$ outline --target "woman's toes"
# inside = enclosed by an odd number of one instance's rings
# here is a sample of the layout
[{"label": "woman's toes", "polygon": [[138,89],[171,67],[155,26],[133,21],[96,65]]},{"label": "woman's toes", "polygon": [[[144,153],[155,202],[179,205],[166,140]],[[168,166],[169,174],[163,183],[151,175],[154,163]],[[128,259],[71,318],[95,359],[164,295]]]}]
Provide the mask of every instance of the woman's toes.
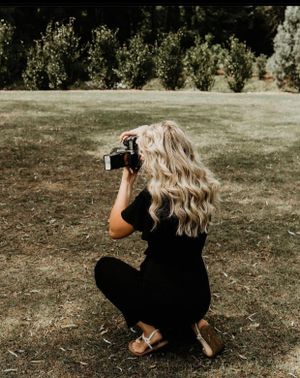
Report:
[{"label": "woman's toes", "polygon": [[139,340],[136,340],[132,343],[132,347],[135,352],[141,353],[146,349],[144,345],[142,344],[145,344],[140,341],[142,340],[137,339]]}]

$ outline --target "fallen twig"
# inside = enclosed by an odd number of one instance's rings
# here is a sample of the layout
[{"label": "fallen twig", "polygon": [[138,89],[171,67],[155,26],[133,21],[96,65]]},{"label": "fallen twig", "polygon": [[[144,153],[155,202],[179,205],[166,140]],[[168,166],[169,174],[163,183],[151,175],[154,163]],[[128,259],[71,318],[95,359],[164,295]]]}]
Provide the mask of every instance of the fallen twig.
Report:
[{"label": "fallen twig", "polygon": [[16,353],[10,350],[8,350],[9,353],[16,357],[19,357]]},{"label": "fallen twig", "polygon": [[104,338],[103,339],[104,341],[109,344],[111,344],[113,343],[108,340]]}]

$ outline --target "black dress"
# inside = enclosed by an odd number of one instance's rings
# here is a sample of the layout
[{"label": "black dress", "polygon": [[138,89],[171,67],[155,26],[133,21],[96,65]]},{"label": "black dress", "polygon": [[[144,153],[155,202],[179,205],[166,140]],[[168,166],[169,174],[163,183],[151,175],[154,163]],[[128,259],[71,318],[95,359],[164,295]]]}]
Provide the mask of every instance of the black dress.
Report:
[{"label": "black dress", "polygon": [[135,230],[143,232],[141,238],[149,243],[145,253],[145,258],[141,264],[139,270],[114,257],[106,256],[101,258],[95,266],[95,277],[97,286],[103,293],[123,314],[128,327],[133,327],[139,320],[161,329],[172,327],[185,326],[197,321],[204,317],[209,308],[211,297],[207,272],[201,254],[207,236],[205,232],[194,238],[185,236],[176,236],[178,221],[175,217],[168,218],[169,208],[168,200],[164,200],[159,216],[161,220],[157,228],[152,231],[153,221],[149,213],[151,198],[150,192],[146,188],[138,194],[130,205],[121,212],[122,218],[133,226]]}]

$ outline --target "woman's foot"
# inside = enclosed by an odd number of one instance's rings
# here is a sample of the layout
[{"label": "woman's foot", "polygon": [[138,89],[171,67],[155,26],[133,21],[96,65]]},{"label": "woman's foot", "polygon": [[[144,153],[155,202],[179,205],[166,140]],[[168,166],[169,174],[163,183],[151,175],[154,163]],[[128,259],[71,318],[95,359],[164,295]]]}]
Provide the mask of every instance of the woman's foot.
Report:
[{"label": "woman's foot", "polygon": [[[136,341],[131,342],[131,350],[136,353],[140,354],[144,352],[145,352],[145,350],[149,348],[148,344],[144,341],[142,337],[140,335],[140,337],[135,340]],[[156,344],[163,339],[163,338],[158,329],[157,332],[154,333],[149,341],[149,342],[151,345]],[[147,338],[150,336],[152,332],[147,332],[146,334],[144,331],[143,335]]]},{"label": "woman's foot", "polygon": [[224,344],[222,340],[216,332],[214,328],[206,321],[202,319],[197,323],[192,324],[192,328],[195,333],[197,338],[202,345],[203,349],[203,353],[208,357],[212,358],[218,353],[223,350]]}]

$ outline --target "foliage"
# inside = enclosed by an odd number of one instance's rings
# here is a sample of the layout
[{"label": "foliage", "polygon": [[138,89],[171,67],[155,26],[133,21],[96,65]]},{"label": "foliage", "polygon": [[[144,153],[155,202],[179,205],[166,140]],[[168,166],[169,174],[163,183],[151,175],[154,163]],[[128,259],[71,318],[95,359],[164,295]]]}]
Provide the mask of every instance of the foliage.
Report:
[{"label": "foliage", "polygon": [[119,45],[116,35],[117,31],[114,32],[105,26],[100,26],[92,31],[92,41],[88,45],[88,67],[87,67],[89,75],[92,81],[98,88],[105,89],[113,88],[118,80],[117,70],[118,66],[117,52]]},{"label": "foliage", "polygon": [[300,41],[299,43],[300,35],[300,6],[287,6],[285,13],[285,19],[283,24],[279,25],[274,41],[274,53],[270,60],[270,69],[275,77],[277,85],[280,88],[290,85],[300,91]]},{"label": "foliage", "polygon": [[[226,49],[222,47],[222,45],[214,42],[215,38],[211,33],[207,33],[204,38],[208,45],[212,53],[216,70],[221,69],[223,68],[226,55]],[[195,38],[196,42],[198,37]]]},{"label": "foliage", "polygon": [[251,78],[253,70],[253,66],[254,56],[250,49],[246,45],[245,43],[241,42],[235,37],[231,36],[229,40],[230,44],[224,64],[225,77],[231,90],[235,92],[241,92],[244,87],[247,80]]},{"label": "foliage", "polygon": [[80,56],[79,42],[80,38],[75,35],[74,24],[75,18],[70,18],[69,23],[60,25],[59,22],[55,22],[54,27],[52,22],[48,23],[45,34],[39,40],[35,41],[35,45],[30,48],[27,61],[27,66],[23,74],[24,83],[28,89],[64,89],[74,81],[74,71],[78,60]]},{"label": "foliage", "polygon": [[[284,19],[284,6],[273,5],[258,6],[254,5],[228,6],[215,6],[206,4],[190,5],[177,5],[169,6],[149,4],[132,7],[117,6],[113,4],[101,7],[87,7],[83,6],[71,7],[0,7],[0,18],[16,26],[17,40],[23,39],[26,47],[32,44],[33,40],[45,30],[46,26],[51,20],[63,22],[74,16],[80,26],[79,30],[83,43],[87,42],[92,30],[99,25],[107,25],[113,30],[119,29],[118,39],[121,45],[138,32],[142,32],[147,43],[154,44],[157,35],[161,33],[176,32],[180,28],[185,28],[189,31],[203,36],[209,32],[215,36],[217,43],[225,43],[231,34],[236,35],[240,40],[244,39],[251,48],[258,56],[261,52],[270,55],[273,51],[272,43],[278,26]],[[24,20],[31,20],[25,23]]]},{"label": "foliage", "polygon": [[267,56],[264,54],[260,54],[256,59],[256,64],[258,76],[259,79],[262,80],[267,72],[266,68],[267,62]]},{"label": "foliage", "polygon": [[14,63],[14,52],[13,39],[15,28],[11,25],[3,20],[0,20],[0,87],[2,88],[6,85],[11,82],[13,78],[12,75],[12,67]]},{"label": "foliage", "polygon": [[161,82],[164,88],[174,90],[178,88],[182,88],[185,81],[184,76],[183,51],[181,45],[181,38],[182,36],[180,32],[176,33],[171,32],[166,35],[159,47],[157,47],[156,68],[157,75]]},{"label": "foliage", "polygon": [[[137,7],[117,7],[113,6],[101,7],[32,7],[0,7],[0,18],[14,27],[13,48],[15,52],[9,68],[10,81],[18,81],[27,64],[27,57],[34,54],[33,50],[37,49],[35,40],[40,38],[41,33],[44,33],[49,22],[58,23],[64,22],[71,17],[76,19],[76,29],[81,39],[82,46],[88,46],[91,34],[99,25],[107,25],[112,30],[118,30],[117,40],[120,45],[127,44],[130,38],[138,33],[142,35],[144,42],[150,45],[161,44],[166,35],[170,32],[176,33],[181,30],[181,47],[183,54],[192,46],[195,35],[205,36],[209,31],[214,39],[214,44],[208,42],[212,50],[220,50],[214,53],[216,60],[218,55],[218,68],[223,68],[224,56],[222,48],[230,35],[234,35],[241,40],[245,40],[257,56],[262,53],[270,56],[273,52],[273,40],[278,26],[284,19],[284,11],[287,6],[257,6],[253,5],[234,7],[221,7],[197,5],[193,6],[180,5],[180,6],[149,5]],[[88,80],[91,76],[88,68],[91,62],[84,60],[80,59],[71,64],[70,82],[75,82],[75,76],[81,80]],[[61,76],[64,80],[62,63],[58,59],[49,71],[54,71],[53,77]],[[92,75],[100,87],[109,87],[113,84],[103,83],[103,79],[94,77],[97,71],[95,57],[95,68]],[[60,81],[53,78],[53,86],[58,86]],[[61,87],[67,87],[69,83],[65,82]],[[46,82],[49,76],[46,72]],[[36,67],[34,62],[31,67]],[[45,85],[49,89],[49,83]],[[287,76],[284,81],[288,82]],[[33,56],[31,61],[35,62]],[[30,19],[30,22],[23,22]],[[2,78],[6,77],[2,73]],[[5,67],[2,63],[1,68]]]},{"label": "foliage", "polygon": [[153,52],[150,46],[144,42],[143,38],[139,33],[130,39],[128,45],[124,44],[117,52],[117,56],[119,63],[118,74],[121,80],[127,87],[131,88],[140,89],[153,77],[154,69],[154,65]]},{"label": "foliage", "polygon": [[200,38],[197,38],[195,46],[190,48],[187,52],[184,61],[187,72],[196,88],[205,91],[211,90],[215,80],[215,74],[217,67],[217,61],[216,57],[214,53],[210,47],[207,41],[201,42]]},{"label": "foliage", "polygon": [[27,56],[27,65],[25,70],[22,75],[25,86],[29,89],[33,90],[37,90],[39,89],[43,90],[49,88],[49,81],[46,68],[46,58],[43,46],[43,40],[36,40],[34,46],[30,47]]}]

